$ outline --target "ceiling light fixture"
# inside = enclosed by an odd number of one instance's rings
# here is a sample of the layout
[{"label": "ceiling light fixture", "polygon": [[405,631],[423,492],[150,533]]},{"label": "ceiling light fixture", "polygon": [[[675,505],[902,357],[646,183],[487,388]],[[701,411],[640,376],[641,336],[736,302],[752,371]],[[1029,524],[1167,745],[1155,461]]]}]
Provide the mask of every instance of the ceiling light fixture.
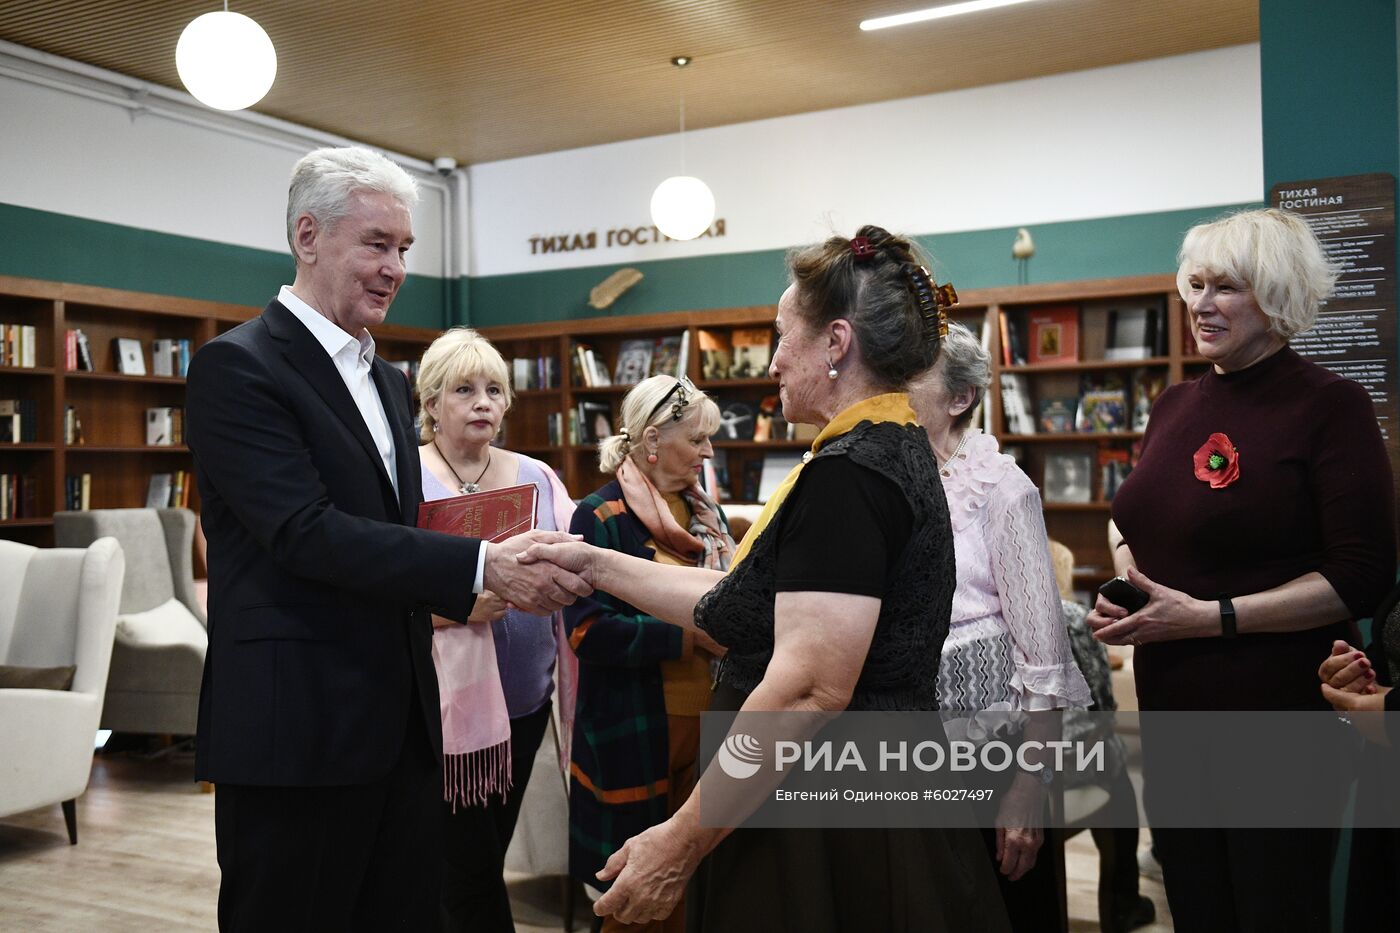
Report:
[{"label": "ceiling light fixture", "polygon": [[276,75],[276,52],[268,35],[258,23],[243,14],[228,12],[226,0],[223,11],[206,13],[196,18],[185,27],[177,44],[176,59],[177,71],[187,90],[200,102],[214,109],[230,111],[246,109],[261,100],[272,86]]},{"label": "ceiling light fixture", "polygon": [[[682,84],[679,109],[679,132],[681,148],[681,174],[667,178],[659,184],[653,193],[650,204],[651,217],[656,227],[669,238],[679,240],[692,240],[708,230],[715,216],[715,200],[710,188],[701,179],[685,174],[685,150],[684,146],[685,118],[684,94]],[[680,70],[694,60],[688,56],[677,56],[670,62]]]},{"label": "ceiling light fixture", "polygon": [[870,31],[949,17],[1035,1],[1036,0],[969,0],[961,2],[900,14],[876,18],[862,21],[859,27],[862,31]]}]

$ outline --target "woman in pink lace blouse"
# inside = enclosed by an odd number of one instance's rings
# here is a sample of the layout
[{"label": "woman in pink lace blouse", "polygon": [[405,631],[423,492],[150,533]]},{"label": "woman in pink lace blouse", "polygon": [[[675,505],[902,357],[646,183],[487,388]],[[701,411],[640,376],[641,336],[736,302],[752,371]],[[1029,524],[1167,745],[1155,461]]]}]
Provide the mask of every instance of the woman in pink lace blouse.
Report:
[{"label": "woman in pink lace blouse", "polygon": [[[990,357],[966,326],[951,325],[936,364],[910,391],[914,408],[929,437],[947,498],[954,538],[957,574],[949,635],[944,644],[938,676],[939,699],[942,709],[1023,712],[1086,707],[1090,701],[1089,687],[1073,661],[1050,557],[1039,492],[1011,458],[999,452],[997,441],[970,424],[990,382]],[[1059,886],[1050,859],[1037,861],[1046,791],[1036,775],[1019,771],[1002,794],[997,830],[983,830],[1015,931],[1055,929]]]}]

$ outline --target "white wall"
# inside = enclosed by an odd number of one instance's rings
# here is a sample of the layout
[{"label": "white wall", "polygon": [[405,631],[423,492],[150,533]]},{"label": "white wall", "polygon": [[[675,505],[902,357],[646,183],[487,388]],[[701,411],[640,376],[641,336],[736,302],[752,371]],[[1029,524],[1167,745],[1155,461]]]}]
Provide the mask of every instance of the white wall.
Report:
[{"label": "white wall", "polygon": [[[221,129],[220,116],[207,111],[210,126],[195,125],[149,112],[133,115],[129,109],[98,99],[97,82],[78,80],[71,85],[93,97],[19,78],[33,63],[0,59],[0,202],[150,230],[286,253],[285,214],[287,184],[296,159],[316,145],[309,130],[299,144],[255,125]],[[416,242],[410,254],[409,272],[444,275],[443,230],[446,187],[431,176],[414,215]],[[53,84],[66,84],[53,69],[35,67],[32,72]]]},{"label": "white wall", "polygon": [[[1211,206],[1263,199],[1262,131],[1258,45],[1248,45],[1057,76],[715,128],[686,134],[687,170],[710,183],[727,230],[723,238],[606,248],[606,230],[649,223],[648,202],[656,183],[679,169],[679,146],[674,135],[471,166],[471,275],[491,275],[706,254],[782,248],[873,222],[911,233],[939,233]],[[598,249],[531,256],[531,236],[598,232]]]}]

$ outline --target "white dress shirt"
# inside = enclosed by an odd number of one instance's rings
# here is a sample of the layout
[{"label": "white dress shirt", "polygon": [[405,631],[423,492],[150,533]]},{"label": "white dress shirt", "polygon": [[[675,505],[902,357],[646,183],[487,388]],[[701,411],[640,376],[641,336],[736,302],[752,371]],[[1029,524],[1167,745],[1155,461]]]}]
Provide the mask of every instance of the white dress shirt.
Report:
[{"label": "white dress shirt", "polygon": [[[327,353],[355,403],[374,442],[397,497],[399,493],[394,444],[383,402],[370,376],[375,350],[374,338],[365,330],[356,339],[294,294],[288,285],[279,290],[278,301],[302,323]],[[480,548],[473,589],[476,594],[483,591],[486,544],[483,540]]]}]

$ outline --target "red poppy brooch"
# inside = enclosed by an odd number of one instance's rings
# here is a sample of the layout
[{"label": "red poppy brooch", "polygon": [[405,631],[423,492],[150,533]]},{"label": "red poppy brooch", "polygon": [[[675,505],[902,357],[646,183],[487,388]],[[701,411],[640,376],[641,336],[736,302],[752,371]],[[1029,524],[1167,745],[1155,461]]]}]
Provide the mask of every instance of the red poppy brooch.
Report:
[{"label": "red poppy brooch", "polygon": [[1194,474],[1197,479],[1208,483],[1212,489],[1222,489],[1232,484],[1240,477],[1239,453],[1226,434],[1216,432],[1196,451],[1193,458]]}]

